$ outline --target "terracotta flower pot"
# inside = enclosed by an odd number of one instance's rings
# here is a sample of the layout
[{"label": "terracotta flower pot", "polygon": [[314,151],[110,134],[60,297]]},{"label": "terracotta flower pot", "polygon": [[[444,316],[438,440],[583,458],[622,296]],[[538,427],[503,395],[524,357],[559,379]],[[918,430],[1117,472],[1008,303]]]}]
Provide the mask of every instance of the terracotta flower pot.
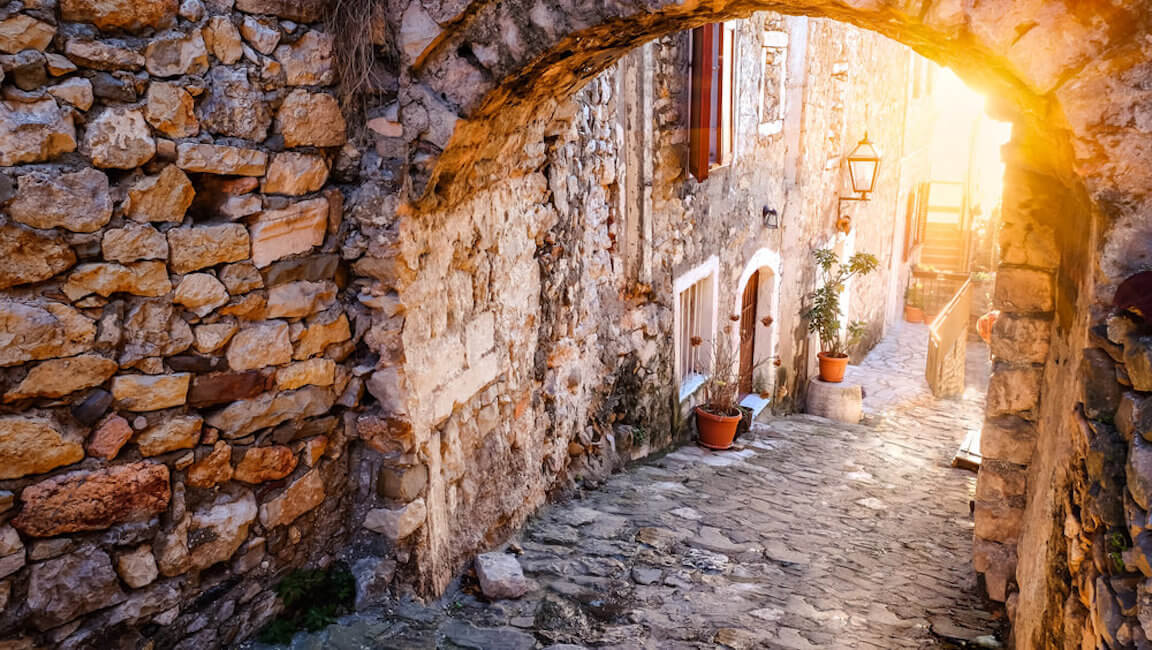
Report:
[{"label": "terracotta flower pot", "polygon": [[711,449],[722,450],[728,449],[732,446],[737,428],[741,421],[741,415],[729,416],[716,415],[706,411],[701,407],[696,407],[695,412],[699,437],[698,442],[703,446]]},{"label": "terracotta flower pot", "polygon": [[922,308],[905,305],[904,308],[904,318],[906,322],[913,323],[923,323],[925,316]]},{"label": "terracotta flower pot", "polygon": [[823,352],[818,353],[820,377],[823,381],[831,383],[839,383],[843,381],[848,361],[848,356],[836,357],[828,356]]}]

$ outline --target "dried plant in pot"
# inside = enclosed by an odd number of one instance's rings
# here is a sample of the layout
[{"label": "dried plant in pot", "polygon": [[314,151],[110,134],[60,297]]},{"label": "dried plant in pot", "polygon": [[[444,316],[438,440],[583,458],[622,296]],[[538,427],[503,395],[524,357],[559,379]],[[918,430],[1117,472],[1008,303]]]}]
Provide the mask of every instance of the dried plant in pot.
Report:
[{"label": "dried plant in pot", "polygon": [[[739,388],[740,382],[739,357],[729,339],[730,327],[725,327],[724,335],[710,345],[710,373],[702,385],[704,400],[695,410],[699,444],[712,449],[721,450],[731,448],[744,413],[739,406]],[[693,337],[689,343],[697,349],[705,343],[700,337]],[[753,364],[753,373],[759,364]]]},{"label": "dried plant in pot", "polygon": [[880,264],[875,256],[865,253],[856,253],[845,263],[840,262],[836,253],[828,249],[819,249],[813,252],[823,284],[807,296],[810,305],[803,315],[808,324],[808,332],[817,334],[820,340],[821,350],[819,356],[821,380],[837,383],[843,380],[848,360],[848,350],[859,341],[866,329],[866,323],[855,321],[842,328],[841,317],[840,296],[850,278],[866,275],[878,269]]}]

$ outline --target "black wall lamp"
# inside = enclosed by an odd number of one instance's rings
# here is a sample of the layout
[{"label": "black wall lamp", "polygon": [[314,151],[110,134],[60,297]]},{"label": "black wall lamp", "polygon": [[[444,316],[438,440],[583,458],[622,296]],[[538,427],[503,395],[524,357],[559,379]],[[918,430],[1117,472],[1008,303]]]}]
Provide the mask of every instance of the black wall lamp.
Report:
[{"label": "black wall lamp", "polygon": [[764,222],[764,227],[772,229],[779,229],[779,216],[777,210],[773,209],[768,206],[764,206],[762,209],[762,214]]}]

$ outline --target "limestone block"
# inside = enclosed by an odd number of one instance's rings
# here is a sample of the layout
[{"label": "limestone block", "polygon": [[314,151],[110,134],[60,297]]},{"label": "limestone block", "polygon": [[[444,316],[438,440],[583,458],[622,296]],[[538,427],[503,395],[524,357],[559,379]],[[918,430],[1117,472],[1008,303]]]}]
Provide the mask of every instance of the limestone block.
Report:
[{"label": "limestone block", "polygon": [[169,249],[165,235],[149,225],[143,224],[127,223],[124,227],[105,231],[101,244],[102,253],[105,260],[112,262],[127,263],[143,260],[167,260]]},{"label": "limestone block", "polygon": [[17,301],[0,297],[0,366],[9,366],[42,359],[73,356],[91,350],[95,339],[95,326],[93,321],[68,305],[46,301]]},{"label": "limestone block", "polygon": [[330,410],[336,398],[331,391],[322,387],[308,386],[298,390],[280,393],[267,393],[251,399],[236,400],[220,411],[208,416],[207,423],[220,430],[223,436],[230,439],[239,438],[257,430],[278,425],[289,420],[295,420],[322,415]]},{"label": "limestone block", "polygon": [[269,318],[295,318],[308,316],[333,306],[338,289],[334,282],[320,282],[298,281],[273,286],[269,289],[265,315]]},{"label": "limestone block", "polygon": [[124,206],[125,215],[137,222],[168,222],[179,223],[183,221],[186,212],[194,199],[195,191],[186,174],[176,165],[167,165],[158,176],[141,178],[132,184],[127,193],[127,200]]},{"label": "limestone block", "polygon": [[322,503],[325,493],[323,480],[318,469],[313,469],[295,481],[280,494],[264,503],[260,508],[259,519],[265,529],[270,530],[278,526],[290,524],[300,516]]},{"label": "limestone block", "polygon": [[226,65],[235,64],[243,55],[243,47],[240,32],[227,16],[212,16],[209,20],[203,34],[207,46],[218,60]]},{"label": "limestone block", "polygon": [[158,455],[181,449],[194,448],[199,441],[204,420],[200,416],[192,415],[179,415],[166,418],[154,426],[149,427],[139,432],[133,440],[139,447],[142,456],[149,457]]},{"label": "limestone block", "polygon": [[154,81],[149,86],[145,101],[144,115],[149,124],[168,137],[175,138],[191,137],[199,133],[200,126],[195,114],[195,102],[192,96],[177,83]]},{"label": "limestone block", "polygon": [[325,0],[237,0],[235,4],[236,9],[248,13],[262,15],[267,14],[298,22],[307,23],[316,22],[322,18],[326,4]]},{"label": "limestone block", "polygon": [[995,306],[1003,311],[1027,313],[1048,312],[1054,310],[1054,283],[1052,275],[1047,272],[1029,269],[1007,268],[1001,267],[997,274],[994,301]]},{"label": "limestone block", "polygon": [[142,301],[130,308],[124,319],[122,336],[123,342],[122,354],[119,360],[122,366],[131,365],[145,358],[170,356],[185,351],[193,342],[191,329],[167,300]]},{"label": "limestone block", "polygon": [[171,77],[183,75],[196,75],[201,74],[208,69],[208,54],[200,29],[194,29],[186,33],[177,31],[168,32],[149,38],[145,51],[145,66],[150,74],[156,77]]},{"label": "limestone block", "polygon": [[45,54],[46,66],[49,73],[55,77],[63,76],[76,71],[78,67],[65,57],[59,54],[49,52]]},{"label": "limestone block", "polygon": [[116,362],[94,354],[86,354],[68,358],[48,360],[31,369],[23,381],[16,387],[4,395],[4,402],[37,397],[63,397],[77,391],[100,385],[109,379],[119,367]]},{"label": "limestone block", "polygon": [[862,386],[842,383],[830,383],[822,381],[817,377],[813,377],[809,382],[806,407],[807,413],[835,421],[851,423],[858,423],[862,417],[862,409],[863,393]]},{"label": "limestone block", "polygon": [[991,351],[996,358],[1011,363],[1044,363],[1047,359],[1048,355],[1052,324],[1050,320],[1024,316],[1012,313],[1002,313],[993,326],[991,340]]},{"label": "limestone block", "polygon": [[72,105],[82,111],[86,111],[90,109],[94,101],[93,84],[87,79],[74,77],[47,88],[48,93],[57,99]]},{"label": "limestone block", "polygon": [[297,464],[297,457],[288,447],[280,445],[257,447],[246,450],[240,461],[236,466],[233,476],[234,480],[252,484],[259,484],[267,481],[278,480],[287,476],[294,470]]},{"label": "limestone block", "polygon": [[282,321],[271,321],[243,329],[233,337],[228,347],[227,356],[230,368],[236,371],[251,370],[273,365],[280,365],[288,363],[292,360],[292,347],[288,324]]},{"label": "limestone block", "polygon": [[1132,440],[1129,450],[1126,472],[1128,491],[1137,505],[1146,511],[1152,506],[1152,444],[1140,436],[1136,436]]},{"label": "limestone block", "polygon": [[284,136],[285,146],[291,148],[301,146],[334,147],[343,145],[346,139],[346,125],[343,114],[335,97],[322,93],[312,93],[299,89],[292,91],[284,101],[276,115],[277,130]]},{"label": "limestone block", "polygon": [[269,194],[302,195],[320,190],[327,180],[329,171],[327,162],[320,156],[295,152],[281,152],[273,155],[260,191]]},{"label": "limestone block", "polygon": [[1132,392],[1127,392],[1122,395],[1115,417],[1115,424],[1118,430],[1123,433],[1126,439],[1130,439],[1135,435],[1140,435],[1147,439],[1152,438],[1152,398],[1142,396]]},{"label": "limestone block", "polygon": [[998,460],[1021,465],[1029,465],[1035,450],[1037,433],[1034,424],[1013,416],[986,419],[981,433],[980,448],[982,458],[990,460]]},{"label": "limestone block", "polygon": [[173,301],[183,306],[198,316],[203,317],[210,313],[216,308],[228,302],[229,296],[223,284],[209,273],[192,273],[185,276],[177,287],[173,295]]},{"label": "limestone block", "polygon": [[172,271],[176,273],[186,273],[223,263],[240,261],[249,258],[250,241],[247,229],[242,224],[218,224],[170,229],[167,234],[170,251]]},{"label": "limestone block", "polygon": [[139,296],[154,297],[164,296],[172,290],[166,265],[160,261],[144,261],[127,264],[106,263],[102,262],[78,265],[69,275],[61,290],[70,299],[74,301],[93,293],[106,297],[116,293],[126,293]]},{"label": "limestone block", "polygon": [[54,100],[49,99],[39,102],[20,104],[0,100],[0,166],[8,166],[22,163],[50,161],[60,154],[75,151],[77,142],[71,113],[62,112]]},{"label": "limestone block", "polygon": [[327,229],[328,203],[325,199],[319,198],[298,202],[284,209],[266,211],[259,215],[250,227],[252,246],[252,261],[258,267],[262,268],[277,260],[290,255],[306,252],[313,247],[323,244]]},{"label": "limestone block", "polygon": [[0,479],[12,479],[44,472],[82,460],[85,454],[79,436],[63,430],[54,422],[46,418],[28,415],[0,416]]},{"label": "limestone block", "polygon": [[333,39],[329,34],[315,30],[308,30],[295,43],[278,46],[275,50],[274,56],[283,66],[286,82],[290,86],[322,86],[331,85],[335,79]]},{"label": "limestone block", "polygon": [[75,471],[45,480],[25,488],[21,495],[23,509],[10,523],[27,536],[50,537],[66,533],[104,529],[119,523],[145,520],[166,510],[170,499],[169,474],[167,466],[149,462],[139,462],[93,471]]},{"label": "limestone block", "polygon": [[1009,544],[1015,544],[1019,537],[1025,510],[1000,503],[977,502],[975,510],[975,522],[974,533],[977,538]]},{"label": "limestone block", "polygon": [[94,548],[89,548],[79,552],[33,565],[29,575],[27,602],[34,623],[38,629],[45,630],[64,624],[84,614],[116,604],[127,598],[121,588],[109,557],[104,551]]},{"label": "limestone block", "polygon": [[258,269],[252,264],[247,261],[222,267],[218,272],[218,278],[223,282],[230,294],[235,295],[243,294],[264,287],[264,281]]},{"label": "limestone block", "polygon": [[1152,391],[1152,337],[1129,337],[1125,343],[1124,362],[1130,379],[1135,390],[1146,392]]},{"label": "limestone block", "polygon": [[193,487],[206,488],[231,480],[234,470],[231,463],[232,448],[225,442],[218,439],[210,454],[190,466],[187,472],[187,483]]},{"label": "limestone block", "polygon": [[191,377],[191,373],[176,373],[168,375],[120,375],[113,378],[111,388],[113,396],[122,409],[132,411],[152,411],[179,406],[185,403]]},{"label": "limestone block", "polygon": [[427,515],[427,508],[423,499],[418,499],[400,508],[381,508],[370,510],[367,514],[363,523],[365,528],[384,535],[395,542],[411,535],[423,525]]},{"label": "limestone block", "polygon": [[978,538],[973,541],[973,564],[976,571],[983,574],[989,598],[998,602],[1004,602],[1008,594],[1008,585],[1015,580],[1016,568],[1018,560],[1015,546],[997,543]]},{"label": "limestone block", "polygon": [[200,124],[205,130],[221,135],[259,142],[265,139],[272,120],[272,115],[259,87],[251,82],[245,68],[214,67],[207,75],[208,88],[198,107],[197,112]]},{"label": "limestone block", "polygon": [[132,169],[140,166],[152,159],[156,152],[156,144],[142,110],[134,108],[111,107],[106,109],[89,122],[85,131],[84,150],[89,156],[95,166],[103,168]]},{"label": "limestone block", "polygon": [[76,261],[76,255],[72,248],[60,239],[14,224],[6,223],[0,225],[0,257],[6,261],[0,268],[0,290],[14,286],[47,280],[73,266]]},{"label": "limestone block", "polygon": [[177,165],[186,171],[224,175],[263,176],[267,166],[267,154],[262,151],[231,146],[193,143],[181,143],[177,148]]},{"label": "limestone block", "polygon": [[93,233],[108,223],[112,214],[112,206],[107,175],[95,169],[85,169],[78,172],[53,175],[35,172],[19,177],[16,197],[8,207],[8,213],[16,221],[37,229],[63,228],[74,232]]},{"label": "limestone block", "polygon": [[142,69],[146,63],[143,55],[137,51],[110,42],[77,38],[69,38],[65,44],[64,52],[68,59],[75,64],[87,68],[112,72],[120,70],[135,71]]},{"label": "limestone block", "polygon": [[1081,396],[1085,415],[1089,418],[1112,420],[1120,403],[1121,395],[1121,387],[1116,381],[1116,365],[1109,355],[1099,348],[1086,348],[1080,366],[1081,386],[1082,392]]},{"label": "limestone block", "polygon": [[132,430],[126,419],[114,413],[105,417],[97,426],[88,439],[85,446],[86,451],[89,456],[106,460],[112,460],[117,456],[120,450],[129,440],[133,434]]},{"label": "limestone block", "polygon": [[979,469],[976,493],[977,500],[989,502],[1021,499],[1027,495],[1027,476],[1024,468],[1000,461],[986,460]]},{"label": "limestone block", "polygon": [[254,16],[244,16],[240,26],[240,31],[245,40],[258,52],[267,55],[272,54],[279,42],[281,36],[278,22],[273,18],[261,18]]},{"label": "limestone block", "polygon": [[1042,373],[1041,369],[1032,367],[1023,368],[1002,366],[997,364],[990,379],[986,406],[989,417],[1001,415],[1032,412],[1039,404]]},{"label": "limestone block", "polygon": [[36,19],[24,14],[16,14],[0,21],[0,52],[13,54],[30,49],[41,51],[45,50],[51,42],[56,32],[56,27],[48,23]]},{"label": "limestone block", "polygon": [[217,351],[227,344],[238,330],[238,325],[235,320],[228,319],[215,323],[196,326],[193,331],[195,339],[194,348],[202,354],[209,354]]},{"label": "limestone block", "polygon": [[189,404],[198,407],[211,406],[254,397],[271,388],[269,378],[259,371],[254,370],[242,372],[220,372],[198,375],[194,378],[189,394]]},{"label": "limestone block", "polygon": [[150,28],[157,29],[170,25],[175,19],[177,11],[177,0],[60,0],[61,18],[66,21],[91,23],[101,30],[115,31],[120,30],[135,32]]},{"label": "limestone block", "polygon": [[293,390],[307,385],[330,386],[335,382],[335,375],[336,363],[329,359],[316,358],[294,363],[277,370],[276,376],[277,388],[281,390]]},{"label": "limestone block", "polygon": [[466,326],[465,341],[468,362],[470,365],[478,362],[488,352],[495,346],[495,315],[491,312],[484,312],[476,317]]},{"label": "limestone block", "polygon": [[221,493],[211,505],[193,512],[184,519],[171,534],[164,539],[157,555],[160,572],[166,576],[177,575],[189,570],[202,570],[230,559],[242,545],[257,514],[256,500],[251,491],[245,489],[232,493]]},{"label": "limestone block", "polygon": [[116,569],[122,580],[132,588],[136,589],[146,586],[154,581],[158,575],[158,571],[151,545],[145,544],[127,552],[119,553],[116,557]]},{"label": "limestone block", "polygon": [[340,313],[335,319],[317,318],[316,322],[309,322],[304,331],[296,342],[293,356],[294,360],[303,360],[322,353],[330,345],[351,339],[351,332],[346,314]]},{"label": "limestone block", "polygon": [[415,62],[425,50],[439,35],[441,31],[440,27],[429,15],[421,3],[412,3],[408,7],[401,19],[400,30],[397,39],[399,45],[409,62]]},{"label": "limestone block", "polygon": [[479,554],[475,560],[475,570],[483,595],[492,600],[520,598],[532,588],[532,583],[523,574],[523,570],[515,556],[501,552]]},{"label": "limestone block", "polygon": [[421,464],[410,466],[385,466],[380,469],[377,480],[377,492],[381,497],[404,503],[413,501],[422,495],[428,481],[428,470],[426,465]]}]

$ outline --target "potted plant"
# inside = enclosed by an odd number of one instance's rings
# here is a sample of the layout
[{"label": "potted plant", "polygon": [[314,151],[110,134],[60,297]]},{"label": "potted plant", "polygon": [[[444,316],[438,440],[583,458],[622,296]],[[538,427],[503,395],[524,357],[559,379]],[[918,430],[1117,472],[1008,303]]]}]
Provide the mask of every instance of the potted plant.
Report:
[{"label": "potted plant", "polygon": [[905,321],[911,323],[923,323],[925,318],[924,310],[924,305],[923,284],[918,280],[911,280],[908,285],[905,294],[904,317]]},{"label": "potted plant", "polygon": [[843,380],[848,360],[847,350],[858,341],[865,331],[865,324],[859,321],[851,322],[846,329],[847,335],[842,331],[841,321],[840,296],[850,278],[868,274],[880,268],[876,257],[867,253],[856,253],[845,263],[840,263],[835,252],[829,249],[819,249],[813,252],[822,283],[820,287],[808,295],[810,306],[802,315],[808,322],[809,332],[819,335],[821,351],[818,355],[821,379],[828,382],[837,383]]},{"label": "potted plant", "polygon": [[753,384],[753,391],[762,399],[768,399],[771,395],[771,388],[763,372],[761,371],[756,372]]},{"label": "potted plant", "polygon": [[[711,372],[702,385],[704,400],[695,410],[699,442],[702,446],[718,450],[731,448],[744,413],[739,407],[739,359],[729,338],[730,327],[724,327],[724,335],[712,342],[711,359]],[[700,337],[692,337],[690,344],[696,348],[704,343]],[[760,363],[753,365],[753,373]]]}]

